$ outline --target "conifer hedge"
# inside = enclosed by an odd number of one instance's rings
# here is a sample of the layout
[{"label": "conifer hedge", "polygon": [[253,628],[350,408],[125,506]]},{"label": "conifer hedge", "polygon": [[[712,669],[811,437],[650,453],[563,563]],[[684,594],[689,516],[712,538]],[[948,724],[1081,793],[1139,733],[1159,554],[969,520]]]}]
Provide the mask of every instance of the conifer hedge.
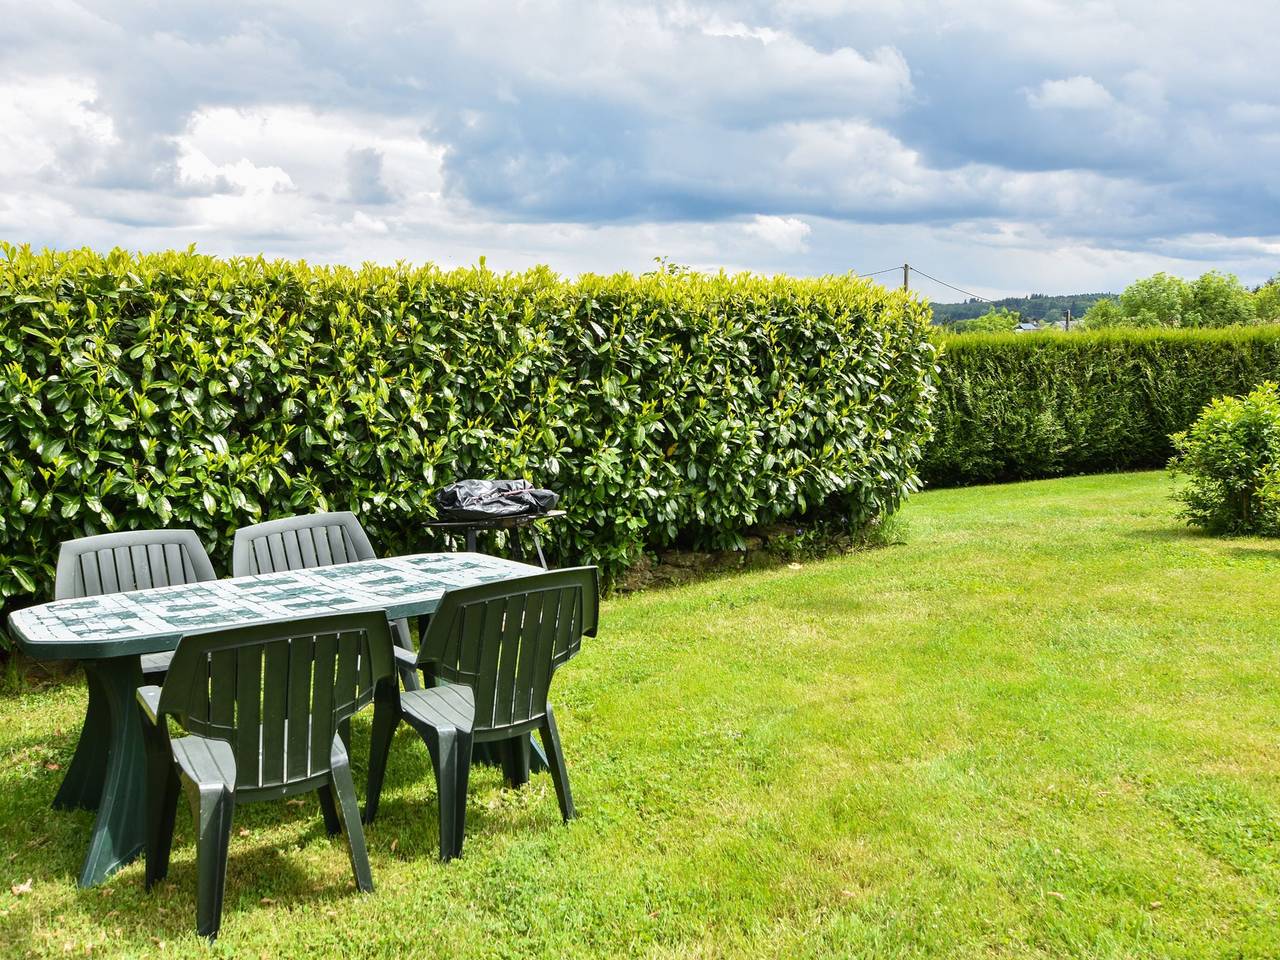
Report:
[{"label": "conifer hedge", "polygon": [[921,474],[930,485],[956,485],[1163,466],[1174,451],[1169,435],[1188,428],[1208,402],[1218,396],[1244,394],[1265,380],[1280,379],[1280,328],[1272,326],[1197,330],[1116,330],[1091,333],[972,334],[943,337],[939,391],[933,414],[937,432],[927,448]]},{"label": "conifer hedge", "polygon": [[224,571],[234,528],[260,519],[316,509],[353,509],[385,552],[406,552],[435,546],[424,530],[434,489],[461,477],[525,477],[560,491],[570,521],[555,528],[555,551],[565,560],[599,562],[614,574],[647,548],[678,542],[711,547],[733,546],[751,526],[822,510],[862,523],[891,511],[918,483],[916,470],[927,434],[935,363],[927,306],[854,276],[805,279],[678,272],[562,279],[544,268],[515,274],[405,266],[318,267],[296,262],[214,258],[189,251],[154,254],[36,251],[4,245],[0,273],[0,592],[9,607],[49,596],[59,541],[96,532],[171,525],[194,527]]}]

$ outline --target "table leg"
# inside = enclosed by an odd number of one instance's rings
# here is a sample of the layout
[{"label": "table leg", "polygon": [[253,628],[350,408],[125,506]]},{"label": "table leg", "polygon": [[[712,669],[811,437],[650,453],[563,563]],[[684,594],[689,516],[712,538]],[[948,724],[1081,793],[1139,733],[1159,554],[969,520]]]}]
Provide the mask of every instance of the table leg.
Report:
[{"label": "table leg", "polygon": [[74,755],[53,803],[55,809],[97,809],[106,771],[108,743],[107,732],[110,728],[110,715],[107,696],[97,671],[86,664],[88,703],[85,718]]},{"label": "table leg", "polygon": [[528,530],[534,546],[539,564],[544,570],[548,570],[548,566],[537,530],[535,524],[530,524]]},{"label": "table leg", "polygon": [[477,540],[476,527],[465,527],[465,536],[466,548],[468,552],[477,552]]},{"label": "table leg", "polygon": [[81,888],[96,885],[137,856],[143,849],[145,840],[146,760],[139,712],[135,701],[136,691],[142,681],[139,659],[135,656],[85,661],[91,696],[88,719],[94,717],[93,700],[95,687],[100,701],[98,716],[102,722],[92,738],[92,749],[105,754],[97,804],[97,814],[79,879]]}]

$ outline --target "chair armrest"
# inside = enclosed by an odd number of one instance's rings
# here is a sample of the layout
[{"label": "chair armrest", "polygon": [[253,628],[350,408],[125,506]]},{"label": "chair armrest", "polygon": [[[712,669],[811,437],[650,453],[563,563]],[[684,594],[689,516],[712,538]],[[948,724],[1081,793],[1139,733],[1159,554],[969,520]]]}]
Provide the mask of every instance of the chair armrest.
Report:
[{"label": "chair armrest", "polygon": [[150,685],[138,688],[136,698],[146,718],[154,725],[158,725],[158,710],[161,693],[161,686]]}]

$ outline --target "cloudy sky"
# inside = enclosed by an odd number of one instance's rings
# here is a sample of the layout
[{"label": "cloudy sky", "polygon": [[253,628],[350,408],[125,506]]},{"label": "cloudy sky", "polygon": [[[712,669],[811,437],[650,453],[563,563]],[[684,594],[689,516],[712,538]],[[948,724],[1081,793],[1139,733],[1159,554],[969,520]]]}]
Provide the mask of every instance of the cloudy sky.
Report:
[{"label": "cloudy sky", "polygon": [[[288,2],[226,3],[0,0],[0,240],[58,246],[186,247],[221,254],[264,253],[327,262],[412,260],[516,268],[543,262],[564,273],[648,269],[657,255],[700,267],[798,273],[869,272],[905,261],[981,295],[1114,289],[1159,269],[1192,276],[1218,266],[1253,284],[1280,270],[1280,7],[1273,1],[1044,0],[697,2]],[[921,289],[940,301],[959,297],[926,282]]]}]

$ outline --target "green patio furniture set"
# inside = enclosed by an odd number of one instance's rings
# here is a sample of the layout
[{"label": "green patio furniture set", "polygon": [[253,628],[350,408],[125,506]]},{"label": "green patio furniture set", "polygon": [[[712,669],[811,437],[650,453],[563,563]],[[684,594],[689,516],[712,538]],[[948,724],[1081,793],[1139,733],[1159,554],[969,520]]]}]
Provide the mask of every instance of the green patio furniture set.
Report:
[{"label": "green patio furniture set", "polygon": [[[575,816],[563,752],[548,694],[553,675],[598,628],[598,574],[594,566],[553,571],[477,553],[431,554],[378,559],[353,513],[321,513],[270,521],[236,531],[232,579],[217,579],[205,549],[190,530],[143,531],[88,537],[62,545],[53,602],[12,613],[9,627],[25,652],[39,658],[78,658],[85,667],[90,697],[79,744],[53,805],[96,809],[97,816],[80,877],[82,887],[97,883],[145,850],[148,889],[167,873],[179,794],[186,795],[197,829],[197,931],[211,938],[219,931],[234,807],[315,791],[330,835],[345,834],[357,887],[370,892],[374,886],[362,826],[376,817],[395,728],[403,721],[420,735],[430,754],[437,784],[441,860],[462,854],[471,757],[500,763],[511,785],[527,783],[532,763],[550,770],[564,821]],[[348,754],[351,717],[367,707],[373,710],[365,809],[360,815]],[[419,620],[420,642],[414,650],[408,617]],[[538,731],[545,754],[530,745]],[[170,738],[170,722],[184,734]]]}]

